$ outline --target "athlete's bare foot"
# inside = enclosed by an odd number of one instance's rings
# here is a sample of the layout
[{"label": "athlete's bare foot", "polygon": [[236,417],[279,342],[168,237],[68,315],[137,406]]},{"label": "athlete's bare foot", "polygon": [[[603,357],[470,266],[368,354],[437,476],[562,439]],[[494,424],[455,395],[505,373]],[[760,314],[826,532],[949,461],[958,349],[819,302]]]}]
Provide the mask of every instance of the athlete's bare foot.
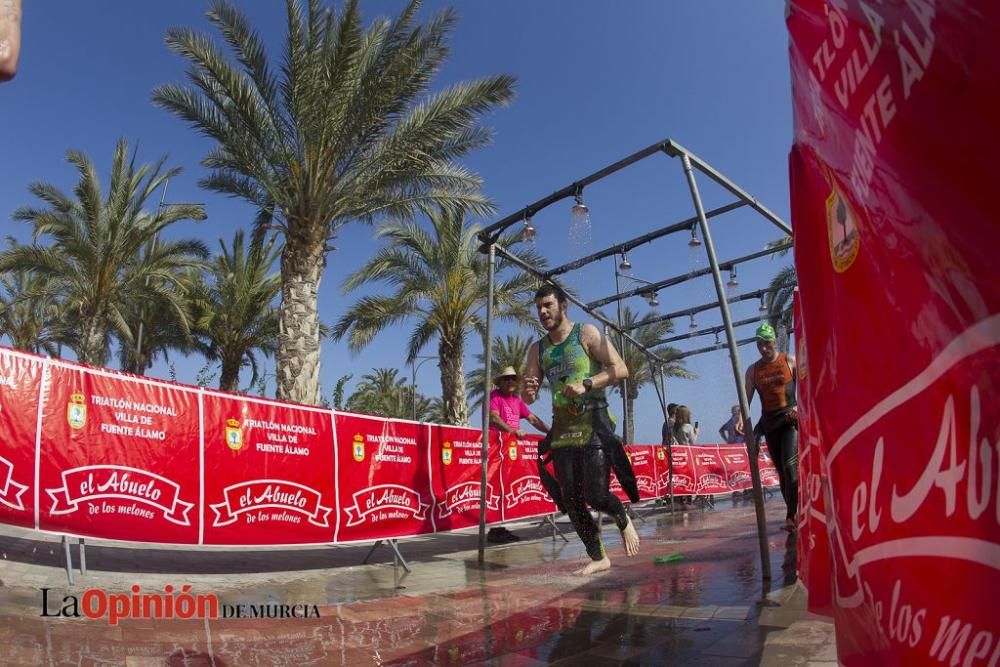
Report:
[{"label": "athlete's bare foot", "polygon": [[621,531],[623,542],[627,556],[632,557],[638,554],[639,550],[640,540],[631,520],[629,519],[625,528]]},{"label": "athlete's bare foot", "polygon": [[603,559],[596,561],[591,560],[588,565],[574,572],[574,574],[581,575],[588,575],[603,571],[609,570],[611,567],[611,561],[606,555]]}]

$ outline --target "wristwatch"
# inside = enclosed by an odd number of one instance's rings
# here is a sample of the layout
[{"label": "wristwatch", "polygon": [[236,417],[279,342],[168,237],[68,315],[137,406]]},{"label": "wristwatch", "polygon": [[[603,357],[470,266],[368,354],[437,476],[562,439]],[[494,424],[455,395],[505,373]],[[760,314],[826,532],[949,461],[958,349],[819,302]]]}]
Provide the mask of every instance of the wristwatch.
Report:
[{"label": "wristwatch", "polygon": [[585,390],[589,392],[593,387],[593,382],[591,378],[587,377],[582,381],[583,387],[584,385]]}]

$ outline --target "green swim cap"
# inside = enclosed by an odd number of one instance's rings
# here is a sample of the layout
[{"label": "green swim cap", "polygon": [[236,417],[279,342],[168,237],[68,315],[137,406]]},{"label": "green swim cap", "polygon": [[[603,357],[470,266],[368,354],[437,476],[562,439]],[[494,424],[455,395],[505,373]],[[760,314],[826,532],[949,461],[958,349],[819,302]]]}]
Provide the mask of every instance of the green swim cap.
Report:
[{"label": "green swim cap", "polygon": [[776,341],[775,329],[769,324],[765,323],[760,325],[756,331],[756,339],[764,341]]}]

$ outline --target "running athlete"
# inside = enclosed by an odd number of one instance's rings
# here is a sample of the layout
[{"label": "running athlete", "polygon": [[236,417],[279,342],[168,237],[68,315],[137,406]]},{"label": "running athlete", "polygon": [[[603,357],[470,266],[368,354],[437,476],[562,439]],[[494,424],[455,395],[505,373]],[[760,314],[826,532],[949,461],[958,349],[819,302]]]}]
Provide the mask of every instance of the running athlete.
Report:
[{"label": "running athlete", "polygon": [[772,326],[765,323],[756,330],[757,346],[761,358],[747,369],[745,383],[748,404],[752,401],[755,390],[761,397],[762,413],[759,425],[751,430],[749,420],[744,424],[746,441],[755,445],[762,433],[765,437],[767,448],[778,473],[781,491],[786,505],[786,518],[785,529],[791,531],[795,529],[795,520],[798,498],[798,442],[795,374],[796,370],[794,357],[777,351],[775,346],[776,336]]},{"label": "running athlete", "polygon": [[611,466],[628,465],[617,453],[624,451],[610,421],[604,389],[628,377],[628,369],[610,342],[594,325],[574,323],[567,317],[567,298],[560,288],[547,285],[536,291],[535,303],[540,323],[548,333],[529,349],[522,397],[529,405],[536,400],[541,379],[546,377],[553,392],[552,425],[548,440],[550,445],[563,505],[592,562],[574,573],[585,575],[609,569],[612,565],[601,540],[599,527],[587,509],[587,505],[613,517],[621,533],[626,553],[630,558],[638,553],[639,538],[622,502],[609,491]]}]

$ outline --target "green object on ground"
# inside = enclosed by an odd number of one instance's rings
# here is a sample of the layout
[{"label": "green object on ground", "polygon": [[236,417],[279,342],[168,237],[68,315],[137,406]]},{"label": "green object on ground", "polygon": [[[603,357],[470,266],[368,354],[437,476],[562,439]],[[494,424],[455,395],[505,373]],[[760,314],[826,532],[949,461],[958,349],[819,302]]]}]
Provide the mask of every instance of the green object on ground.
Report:
[{"label": "green object on ground", "polygon": [[653,559],[655,564],[667,564],[679,562],[684,560],[684,555],[680,553],[674,553],[669,555],[661,556],[657,556]]}]

